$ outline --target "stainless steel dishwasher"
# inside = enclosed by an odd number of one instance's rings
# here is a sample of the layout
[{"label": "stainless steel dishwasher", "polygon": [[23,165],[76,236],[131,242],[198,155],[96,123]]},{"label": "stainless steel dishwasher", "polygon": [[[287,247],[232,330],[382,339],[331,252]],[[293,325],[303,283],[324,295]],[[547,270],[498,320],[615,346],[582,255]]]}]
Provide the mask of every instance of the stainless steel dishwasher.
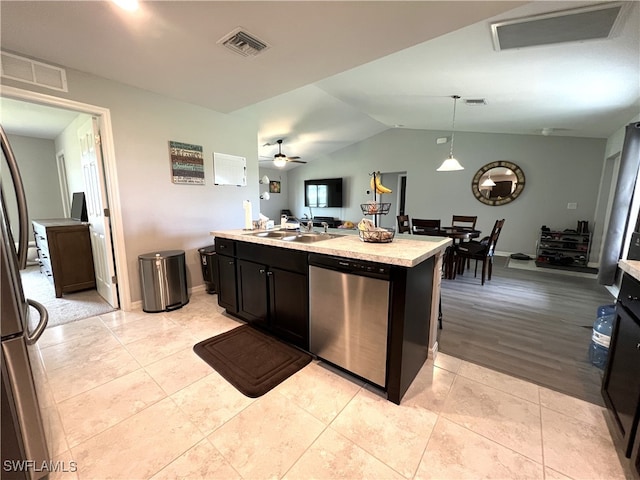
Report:
[{"label": "stainless steel dishwasher", "polygon": [[379,386],[385,387],[386,374],[390,277],[390,266],[364,261],[314,254],[309,254],[309,265],[310,351],[318,357],[347,370]]}]

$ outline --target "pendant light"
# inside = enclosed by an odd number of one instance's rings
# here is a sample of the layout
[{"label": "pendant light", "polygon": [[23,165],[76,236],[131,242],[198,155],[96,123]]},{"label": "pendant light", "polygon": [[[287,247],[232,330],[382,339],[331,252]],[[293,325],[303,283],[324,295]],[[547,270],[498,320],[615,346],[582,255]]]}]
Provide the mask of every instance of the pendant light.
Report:
[{"label": "pendant light", "polygon": [[453,95],[452,97],[454,101],[451,142],[450,153],[448,158],[444,160],[444,161],[436,171],[454,171],[463,170],[464,168],[453,155],[454,138],[455,130],[455,120],[456,106],[457,100],[461,97],[457,95]]},{"label": "pendant light", "polygon": [[484,180],[481,184],[482,187],[492,187],[496,186],[495,182],[491,179],[490,174],[487,179]]}]

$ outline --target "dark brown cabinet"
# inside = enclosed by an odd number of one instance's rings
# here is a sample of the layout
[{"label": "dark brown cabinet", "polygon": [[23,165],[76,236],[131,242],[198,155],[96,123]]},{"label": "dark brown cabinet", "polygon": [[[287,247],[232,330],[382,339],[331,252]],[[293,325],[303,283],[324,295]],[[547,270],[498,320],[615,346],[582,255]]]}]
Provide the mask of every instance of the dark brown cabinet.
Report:
[{"label": "dark brown cabinet", "polygon": [[218,304],[232,314],[237,313],[238,307],[236,272],[235,246],[233,241],[216,237],[215,242],[217,269]]},{"label": "dark brown cabinet", "polygon": [[271,328],[277,335],[306,350],[309,342],[308,313],[308,275],[293,272],[270,266],[268,281]]},{"label": "dark brown cabinet", "polygon": [[612,334],[608,360],[603,379],[602,394],[616,428],[613,434],[614,440],[626,457],[630,457],[633,448],[640,414],[640,282],[625,273],[621,286],[616,310],[617,318]]},{"label": "dark brown cabinet", "polygon": [[256,263],[244,260],[238,260],[238,275],[237,277],[239,298],[238,313],[245,319],[250,322],[264,325],[268,325],[268,306],[267,277],[273,275],[268,269],[266,265]]},{"label": "dark brown cabinet", "polygon": [[89,228],[88,224],[69,219],[54,219],[50,220],[34,220],[32,223],[41,271],[53,281],[56,297],[60,297],[65,293],[94,288],[96,287],[95,276]]},{"label": "dark brown cabinet", "polygon": [[[237,309],[233,311],[228,309],[225,301],[219,297],[219,305],[225,307],[227,311],[257,326],[267,329],[283,339],[303,349],[308,349],[308,276],[307,255],[302,252],[243,242],[236,242],[233,247],[227,246],[226,251],[234,250],[236,266],[234,271],[229,270],[225,275],[221,262],[219,266],[220,290],[223,291],[222,283],[230,286],[235,279],[237,298]],[[219,255],[219,261],[223,262],[223,257]]]}]

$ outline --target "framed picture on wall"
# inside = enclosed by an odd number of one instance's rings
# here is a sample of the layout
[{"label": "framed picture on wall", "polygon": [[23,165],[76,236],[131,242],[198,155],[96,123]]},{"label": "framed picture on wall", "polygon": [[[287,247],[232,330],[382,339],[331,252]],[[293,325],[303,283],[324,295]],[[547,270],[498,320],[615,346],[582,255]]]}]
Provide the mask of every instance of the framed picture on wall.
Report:
[{"label": "framed picture on wall", "polygon": [[281,193],[281,182],[279,181],[270,181],[269,184],[269,192],[272,193]]},{"label": "framed picture on wall", "polygon": [[173,183],[179,184],[204,185],[204,171],[203,150],[202,146],[173,141],[169,141],[169,146],[171,165],[172,179]]}]

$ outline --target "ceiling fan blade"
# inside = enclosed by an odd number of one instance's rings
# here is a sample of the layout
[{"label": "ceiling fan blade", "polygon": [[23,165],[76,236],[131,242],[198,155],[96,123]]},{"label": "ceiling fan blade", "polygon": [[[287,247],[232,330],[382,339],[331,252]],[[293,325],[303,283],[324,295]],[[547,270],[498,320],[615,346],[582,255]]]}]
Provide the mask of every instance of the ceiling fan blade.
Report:
[{"label": "ceiling fan blade", "polygon": [[296,160],[287,160],[290,161],[292,163],[297,163],[304,164],[308,163],[306,161]]},{"label": "ceiling fan blade", "polygon": [[292,157],[287,156],[286,158],[289,160],[296,160],[302,158],[299,156],[290,156]]}]

